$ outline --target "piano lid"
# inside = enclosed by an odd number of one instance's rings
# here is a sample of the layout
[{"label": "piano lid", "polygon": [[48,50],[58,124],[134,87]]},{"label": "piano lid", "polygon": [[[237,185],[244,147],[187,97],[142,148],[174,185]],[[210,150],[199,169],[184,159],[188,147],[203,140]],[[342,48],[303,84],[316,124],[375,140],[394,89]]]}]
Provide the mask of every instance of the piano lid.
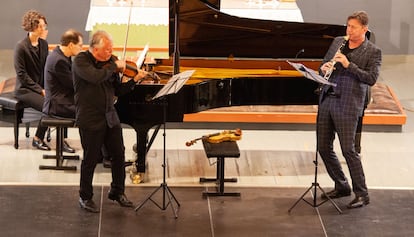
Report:
[{"label": "piano lid", "polygon": [[[336,36],[345,35],[346,27],[338,25],[311,23],[304,23],[243,18],[229,15],[220,11],[220,0],[180,0],[179,9],[179,55],[185,57],[213,57],[258,58],[272,58],[276,59],[285,58],[294,58],[303,48],[304,52],[299,55],[300,58],[323,58],[331,43],[332,39]],[[175,24],[175,8],[176,0],[170,0],[169,49],[170,56],[174,53]]]}]

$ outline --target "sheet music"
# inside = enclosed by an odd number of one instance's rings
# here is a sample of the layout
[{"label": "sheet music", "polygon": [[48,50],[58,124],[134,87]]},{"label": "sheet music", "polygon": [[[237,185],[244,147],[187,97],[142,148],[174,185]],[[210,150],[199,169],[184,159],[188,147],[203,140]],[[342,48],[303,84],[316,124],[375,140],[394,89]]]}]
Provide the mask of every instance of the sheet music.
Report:
[{"label": "sheet music", "polygon": [[142,66],[145,60],[145,58],[148,52],[149,48],[149,44],[147,43],[144,48],[137,60],[136,64],[138,69],[140,69]]},{"label": "sheet music", "polygon": [[170,94],[174,94],[178,92],[183,86],[186,82],[193,74],[196,70],[188,70],[174,75],[170,78],[166,85],[165,84],[152,99],[153,100],[166,95]]},{"label": "sheet music", "polygon": [[313,70],[308,68],[302,64],[300,63],[294,63],[287,60],[288,63],[298,71],[302,73],[305,77],[311,80],[318,82],[318,83],[330,85],[335,87],[336,85],[336,83],[334,83],[330,82],[318,74]]}]

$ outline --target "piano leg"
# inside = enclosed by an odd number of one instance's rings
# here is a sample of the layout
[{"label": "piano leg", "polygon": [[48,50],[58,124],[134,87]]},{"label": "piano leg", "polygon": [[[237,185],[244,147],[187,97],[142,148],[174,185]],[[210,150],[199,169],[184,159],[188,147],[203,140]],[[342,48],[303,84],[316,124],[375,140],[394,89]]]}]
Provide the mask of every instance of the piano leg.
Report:
[{"label": "piano leg", "polygon": [[148,140],[148,132],[154,125],[152,124],[148,126],[143,125],[145,126],[136,127],[135,132],[136,130],[137,136],[137,153],[136,168],[137,172],[141,173],[145,173],[146,167],[145,168],[146,159],[146,155],[150,149],[152,145],[152,144],[156,137],[161,126],[161,124],[156,124],[155,127],[154,131],[151,136],[150,140]]},{"label": "piano leg", "polygon": [[146,156],[158,132],[161,125],[157,125],[148,143],[148,133],[150,129],[155,125],[153,124],[143,124],[139,126],[134,126],[136,133],[136,141],[137,139],[136,148],[137,158],[135,162],[135,170],[131,170],[130,178],[134,184],[138,184],[144,182],[144,177],[146,170]]},{"label": "piano leg", "polygon": [[136,165],[136,169],[138,173],[145,173],[146,169],[145,165],[147,150],[147,138],[148,130],[144,129],[145,130],[141,130],[137,131],[137,159],[135,163]]},{"label": "piano leg", "polygon": [[130,174],[131,181],[135,184],[139,184],[144,182],[144,177],[146,169],[145,165],[146,161],[146,156],[147,150],[146,146],[147,136],[148,129],[135,129],[136,131],[136,135],[137,141],[136,146],[137,158],[135,162],[135,169],[131,169]]}]

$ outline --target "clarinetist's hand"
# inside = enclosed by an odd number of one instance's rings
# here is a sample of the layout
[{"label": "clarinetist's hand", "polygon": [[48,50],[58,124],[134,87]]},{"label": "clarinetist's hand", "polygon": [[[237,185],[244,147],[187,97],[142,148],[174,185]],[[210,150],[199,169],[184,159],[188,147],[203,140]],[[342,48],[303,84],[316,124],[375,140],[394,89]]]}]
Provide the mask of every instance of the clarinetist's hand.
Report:
[{"label": "clarinetist's hand", "polygon": [[325,63],[321,66],[321,70],[323,74],[326,74],[328,70],[329,71],[333,66],[334,62],[333,61],[329,61]]},{"label": "clarinetist's hand", "polygon": [[344,68],[348,68],[348,67],[350,63],[346,56],[343,54],[339,52],[337,53],[336,53],[333,59],[335,62],[340,63],[341,63]]}]

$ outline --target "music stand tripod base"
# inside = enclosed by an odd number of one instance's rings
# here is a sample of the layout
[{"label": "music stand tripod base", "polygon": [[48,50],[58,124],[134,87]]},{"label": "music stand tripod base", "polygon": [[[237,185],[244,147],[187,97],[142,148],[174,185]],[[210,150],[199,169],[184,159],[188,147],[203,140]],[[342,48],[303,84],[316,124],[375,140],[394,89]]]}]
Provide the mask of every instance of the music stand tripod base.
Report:
[{"label": "music stand tripod base", "polygon": [[[326,192],[322,189],[317,181],[318,167],[318,151],[316,151],[315,159],[313,162],[315,166],[314,182],[312,184],[302,195],[293,205],[288,211],[290,213],[295,206],[302,200],[304,201],[311,206],[315,208],[318,207],[328,201],[332,203],[332,204],[338,212],[340,214],[342,214],[342,211],[332,199],[327,195],[326,196]],[[318,203],[317,200],[317,191],[318,189],[322,192],[327,199],[324,200]],[[304,198],[307,193],[312,190],[312,188],[314,189],[313,194],[313,200],[314,201],[310,202]]]},{"label": "music stand tripod base", "polygon": [[[175,218],[179,218],[177,213],[180,206],[180,204],[166,183],[162,183],[159,187],[152,192],[141,204],[134,209],[136,212],[148,201],[150,201],[160,209],[165,211],[170,204],[173,212]],[[162,201],[162,205],[161,205],[151,198],[161,189],[163,190],[162,196],[163,195]],[[177,204],[177,208],[176,209],[173,205],[173,201]],[[166,202],[165,197],[169,198],[168,199],[168,202]]]},{"label": "music stand tripod base", "polygon": [[[339,213],[340,214],[342,214],[342,211],[332,199],[327,196],[325,191],[322,189],[318,183],[313,183],[312,186],[307,189],[303,194],[293,205],[288,211],[290,213],[293,208],[302,200],[311,206],[315,208],[316,207],[318,207],[325,203],[325,202],[330,201],[335,208]],[[325,197],[326,196],[328,198],[318,203],[316,201],[317,196],[317,192],[315,191],[317,188],[321,190]],[[313,202],[310,202],[303,197],[314,187]]]}]

